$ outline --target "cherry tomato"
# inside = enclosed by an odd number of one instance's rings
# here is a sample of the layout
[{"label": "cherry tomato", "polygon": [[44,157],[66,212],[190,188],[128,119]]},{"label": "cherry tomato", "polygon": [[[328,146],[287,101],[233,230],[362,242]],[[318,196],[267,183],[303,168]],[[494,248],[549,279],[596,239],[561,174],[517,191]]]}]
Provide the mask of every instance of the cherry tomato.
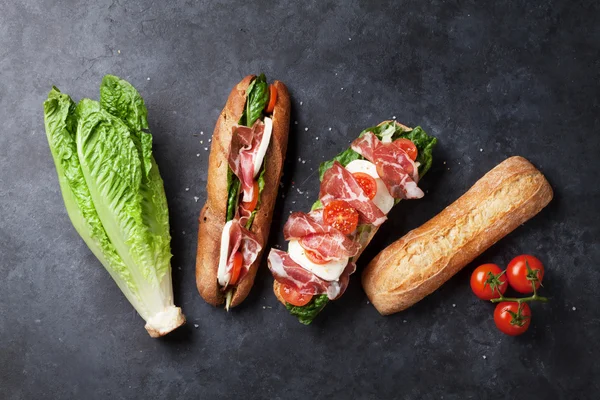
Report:
[{"label": "cherry tomato", "polygon": [[243,261],[243,256],[241,252],[237,251],[234,255],[230,281],[229,280],[229,285],[235,285],[237,282],[239,278],[242,269]]},{"label": "cherry tomato", "polygon": [[277,91],[274,85],[270,84],[272,85],[269,85],[269,100],[265,108],[265,112],[268,113],[272,113],[274,110],[277,99]]},{"label": "cherry tomato", "polygon": [[472,290],[477,297],[483,300],[489,300],[500,297],[500,295],[505,293],[508,285],[506,276],[502,272],[499,266],[495,264],[483,264],[476,268],[471,275],[470,284]]},{"label": "cherry tomato", "polygon": [[253,184],[254,189],[253,190],[253,197],[251,201],[249,202],[242,202],[242,204],[243,208],[251,212],[255,210],[258,202],[259,196],[259,192],[258,181],[254,181]]},{"label": "cherry tomato", "polygon": [[525,294],[532,293],[533,289],[532,282],[535,283],[536,290],[540,287],[544,274],[544,267],[540,260],[533,256],[529,255],[520,255],[511,260],[508,265],[506,274],[510,285],[517,292]]},{"label": "cherry tomato", "polygon": [[517,336],[526,332],[529,327],[531,319],[531,309],[527,303],[523,303],[519,306],[518,302],[501,302],[496,307],[494,313],[494,321],[498,329],[505,334],[512,336]]},{"label": "cherry tomato", "polygon": [[281,296],[286,302],[291,304],[295,306],[303,306],[309,303],[313,296],[309,295],[302,294],[295,290],[295,288],[285,284],[279,284],[279,292]]},{"label": "cherry tomato", "polygon": [[355,231],[358,224],[359,216],[357,210],[350,206],[346,201],[340,200],[333,200],[324,207],[323,218],[325,223],[337,229],[344,234],[348,235]]},{"label": "cherry tomato", "polygon": [[372,200],[375,196],[377,192],[377,183],[373,177],[365,173],[357,172],[352,174],[358,184],[363,190],[367,197]]},{"label": "cherry tomato", "polygon": [[396,140],[392,143],[407,153],[411,160],[415,161],[417,157],[418,153],[417,147],[415,145],[411,140],[403,138],[401,138]]}]

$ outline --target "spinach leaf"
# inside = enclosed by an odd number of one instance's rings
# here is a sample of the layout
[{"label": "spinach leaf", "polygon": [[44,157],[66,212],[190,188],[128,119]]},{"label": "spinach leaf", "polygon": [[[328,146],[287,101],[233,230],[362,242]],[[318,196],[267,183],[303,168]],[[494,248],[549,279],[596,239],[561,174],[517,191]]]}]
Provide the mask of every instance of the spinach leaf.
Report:
[{"label": "spinach leaf", "polygon": [[322,310],[329,301],[327,295],[323,294],[324,295],[314,296],[309,303],[303,306],[294,306],[286,302],[286,307],[291,314],[296,316],[301,323],[305,325],[309,325],[320,311]]},{"label": "spinach leaf", "polygon": [[239,201],[239,194],[241,183],[240,181],[230,168],[228,168],[228,173],[227,177],[229,192],[228,190],[228,195],[227,212],[226,221],[232,220],[235,216]]},{"label": "spinach leaf", "polygon": [[268,86],[265,75],[261,74],[254,80],[249,85],[246,92],[247,97],[246,106],[239,121],[239,125],[252,126],[256,120],[260,118],[267,102],[269,97],[269,93]]}]

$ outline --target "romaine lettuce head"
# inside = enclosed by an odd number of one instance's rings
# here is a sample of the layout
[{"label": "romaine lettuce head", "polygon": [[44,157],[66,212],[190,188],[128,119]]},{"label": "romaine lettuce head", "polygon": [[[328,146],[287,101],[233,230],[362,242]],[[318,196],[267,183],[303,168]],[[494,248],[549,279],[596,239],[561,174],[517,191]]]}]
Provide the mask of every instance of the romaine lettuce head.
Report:
[{"label": "romaine lettuce head", "polygon": [[168,209],[162,181],[152,153],[152,136],[147,132],[146,107],[138,92],[129,83],[108,74],[102,82],[100,102],[84,99],[76,106],[69,96],[53,88],[44,104],[46,134],[58,174],[59,182],[68,214],[76,230],[110,274],[130,302],[147,323],[146,328],[152,337],[161,336],[183,324],[185,320],[180,308],[174,306],[171,277]]}]

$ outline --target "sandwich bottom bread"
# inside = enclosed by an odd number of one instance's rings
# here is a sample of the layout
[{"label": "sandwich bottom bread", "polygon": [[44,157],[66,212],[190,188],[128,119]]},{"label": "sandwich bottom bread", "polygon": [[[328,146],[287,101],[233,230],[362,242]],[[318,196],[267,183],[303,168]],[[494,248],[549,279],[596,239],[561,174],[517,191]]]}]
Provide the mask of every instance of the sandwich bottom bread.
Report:
[{"label": "sandwich bottom bread", "polygon": [[434,291],[475,258],[499,240],[542,210],[553,198],[553,191],[542,173],[523,157],[516,156],[507,159],[486,174],[462,196],[436,216],[420,227],[411,231],[379,253],[368,265],[362,275],[363,287],[370,301],[382,315],[392,314],[408,308]]}]

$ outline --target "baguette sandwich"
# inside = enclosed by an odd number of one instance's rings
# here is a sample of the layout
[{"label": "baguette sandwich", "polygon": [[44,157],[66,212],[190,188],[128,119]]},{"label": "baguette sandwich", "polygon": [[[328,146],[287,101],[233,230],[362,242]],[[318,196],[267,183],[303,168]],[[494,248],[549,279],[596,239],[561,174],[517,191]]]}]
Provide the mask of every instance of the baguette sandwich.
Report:
[{"label": "baguette sandwich", "polygon": [[213,135],[209,161],[207,187],[207,200],[200,214],[196,266],[196,280],[198,291],[205,301],[215,306],[225,304],[226,309],[239,305],[247,296],[252,287],[269,231],[287,147],[290,115],[290,100],[287,88],[282,82],[276,81],[269,86],[264,75],[248,75],[234,87],[217,121]]},{"label": "baguette sandwich", "polygon": [[424,194],[416,184],[432,165],[432,152],[437,140],[426,133],[419,127],[412,129],[393,121],[385,121],[377,126],[364,130],[350,147],[329,161],[322,163],[319,170],[321,183],[319,197],[309,213],[296,212],[291,214],[284,227],[284,238],[289,241],[287,251],[271,249],[268,258],[268,265],[275,279],[274,290],[276,296],[301,323],[309,324],[328,302],[339,298],[344,292],[348,284],[350,275],[355,271],[357,259],[373,237],[391,209],[401,199],[420,199]]},{"label": "baguette sandwich", "polygon": [[511,157],[492,169],[461,197],[436,216],[420,227],[411,231],[378,254],[369,264],[362,274],[363,287],[370,301],[383,316],[405,310],[434,291],[466,265],[499,240],[542,210],[553,198],[553,191],[542,173],[523,157]]}]

